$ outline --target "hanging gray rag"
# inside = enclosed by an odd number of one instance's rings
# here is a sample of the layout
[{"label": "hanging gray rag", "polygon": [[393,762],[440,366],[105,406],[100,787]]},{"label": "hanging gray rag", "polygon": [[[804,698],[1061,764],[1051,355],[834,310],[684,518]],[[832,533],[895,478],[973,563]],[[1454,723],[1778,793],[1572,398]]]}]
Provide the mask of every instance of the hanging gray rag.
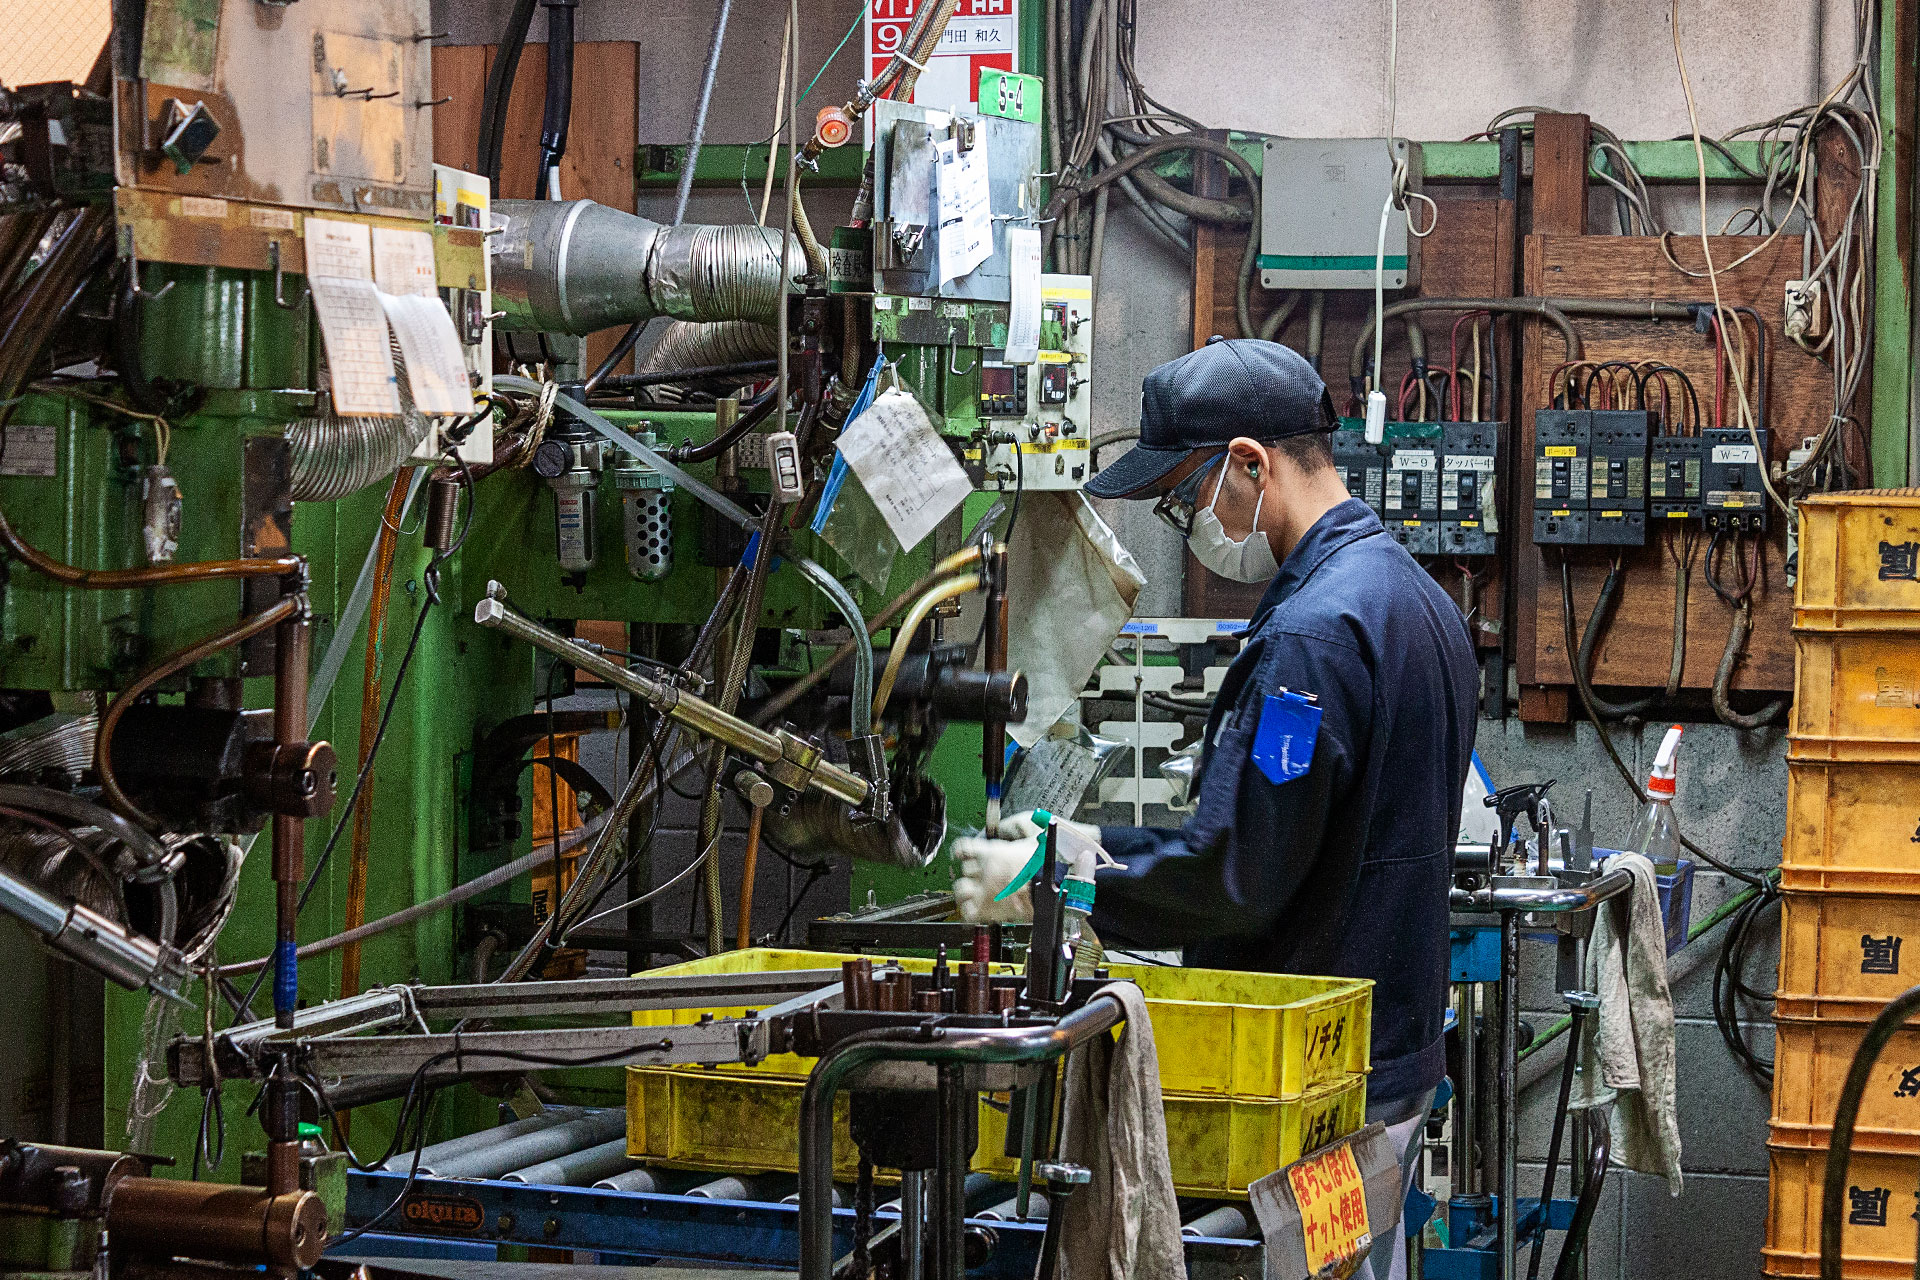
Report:
[{"label": "hanging gray rag", "polygon": [[1100,1035],[1072,1055],[1066,1070],[1066,1121],[1062,1147],[1066,1159],[1088,1167],[1093,1177],[1066,1201],[1062,1222],[1061,1261],[1063,1280],[1185,1280],[1186,1273],[1177,1201],[1171,1175],[1156,1049],[1144,995],[1137,986],[1125,982],[1108,985],[1100,993],[1120,999],[1127,1019],[1117,1041]]},{"label": "hanging gray rag", "polygon": [[1611,1136],[1614,1162],[1635,1171],[1665,1176],[1672,1196],[1682,1190],[1681,1143],[1677,1121],[1674,1012],[1668,979],[1666,944],[1654,869],[1648,858],[1632,852],[1609,857],[1606,870],[1628,869],[1634,878],[1630,890],[1600,905],[1587,952],[1585,983],[1601,999],[1597,1018],[1588,1018],[1571,1105],[1576,1110],[1612,1104]]}]

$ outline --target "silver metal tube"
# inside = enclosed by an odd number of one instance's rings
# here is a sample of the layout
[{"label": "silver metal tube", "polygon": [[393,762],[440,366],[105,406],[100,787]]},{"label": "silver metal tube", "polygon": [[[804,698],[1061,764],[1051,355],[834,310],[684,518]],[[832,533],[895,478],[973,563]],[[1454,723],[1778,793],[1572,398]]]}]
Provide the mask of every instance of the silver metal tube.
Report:
[{"label": "silver metal tube", "polygon": [[1523,911],[1553,913],[1587,910],[1626,891],[1632,884],[1632,874],[1623,868],[1608,873],[1582,887],[1549,889],[1511,888],[1490,886],[1473,890],[1455,888],[1450,891],[1450,910],[1458,912],[1482,913]]},{"label": "silver metal tube", "polygon": [[1477,1122],[1479,1109],[1477,1002],[1479,983],[1463,983],[1459,985],[1460,1003],[1461,1080],[1453,1104],[1453,1148],[1449,1170],[1456,1194],[1471,1195],[1481,1192],[1477,1151],[1478,1141]]},{"label": "silver metal tube", "polygon": [[1181,1227],[1181,1234],[1186,1237],[1201,1237],[1245,1239],[1254,1237],[1257,1233],[1246,1212],[1241,1208],[1230,1205],[1222,1205],[1189,1221]]},{"label": "silver metal tube", "polygon": [[645,1168],[636,1168],[601,1179],[593,1184],[594,1189],[613,1190],[645,1194],[652,1194],[661,1191],[661,1184],[655,1172]]},{"label": "silver metal tube", "polygon": [[486,1145],[441,1161],[431,1172],[435,1176],[445,1178],[497,1178],[509,1172],[596,1146],[624,1133],[626,1120],[624,1107],[584,1115],[580,1118]]},{"label": "silver metal tube", "polygon": [[5,868],[0,868],[0,909],[16,917],[41,936],[47,945],[79,964],[105,976],[131,991],[150,985],[153,990],[178,1001],[184,974],[174,966],[168,952],[157,944],[79,903],[59,899]]},{"label": "silver metal tube", "polygon": [[867,620],[847,587],[813,560],[800,556],[796,565],[833,603],[848,623],[856,641],[853,652],[854,675],[851,703],[852,722],[850,732],[857,739],[870,732],[874,665],[872,645],[863,641],[868,634]]},{"label": "silver metal tube", "polygon": [[668,226],[588,201],[495,200],[492,211],[506,220],[504,231],[490,239],[494,300],[505,313],[500,323],[505,330],[586,334],[663,315],[694,321],[749,320],[771,322],[783,311],[783,297],[808,268],[799,242],[788,238],[783,255],[781,231],[757,226]]},{"label": "silver metal tube", "polygon": [[730,1200],[748,1200],[756,1198],[747,1178],[734,1175],[726,1175],[688,1190],[682,1194],[692,1198]]},{"label": "silver metal tube", "polygon": [[633,1162],[627,1151],[627,1138],[623,1135],[605,1142],[501,1175],[503,1180],[530,1184],[576,1186],[595,1184],[597,1180],[625,1171]]},{"label": "silver metal tube", "polygon": [[721,0],[716,15],[709,49],[703,71],[698,101],[683,167],[677,187],[672,223],[677,225],[683,222],[704,137],[712,93],[730,16],[731,0]]},{"label": "silver metal tube", "polygon": [[1517,915],[1511,911],[1501,914],[1501,955],[1499,1057],[1496,1065],[1499,1107],[1498,1122],[1500,1143],[1498,1241],[1501,1280],[1516,1280],[1518,1207],[1517,1184],[1517,1040],[1518,1008]]},{"label": "silver metal tube", "polygon": [[[442,1161],[482,1148],[491,1144],[582,1118],[587,1113],[582,1107],[553,1107],[533,1116],[472,1133],[424,1148],[420,1154],[420,1170],[423,1176],[434,1173]],[[388,1171],[406,1171],[413,1163],[413,1153],[405,1152],[387,1161],[380,1167]]]},{"label": "silver metal tube", "polygon": [[[780,761],[785,753],[781,738],[694,695],[645,677],[507,609],[503,601],[488,595],[477,603],[474,615],[475,624],[499,630],[554,655],[646,700],[654,709],[686,727],[766,765]],[[866,802],[870,788],[866,780],[823,759],[812,770],[809,786],[856,807]]]},{"label": "silver metal tube", "polygon": [[920,1171],[903,1171],[901,1177],[901,1197],[898,1204],[901,1221],[903,1259],[906,1280],[919,1280],[923,1274],[925,1237],[925,1174]]}]

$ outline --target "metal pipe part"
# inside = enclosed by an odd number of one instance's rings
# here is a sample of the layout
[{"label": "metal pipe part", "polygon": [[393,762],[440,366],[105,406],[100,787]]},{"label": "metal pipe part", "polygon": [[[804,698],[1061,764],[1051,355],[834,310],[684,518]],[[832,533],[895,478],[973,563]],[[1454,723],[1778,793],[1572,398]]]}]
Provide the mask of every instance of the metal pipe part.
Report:
[{"label": "metal pipe part", "polygon": [[[787,753],[782,738],[687,692],[648,678],[508,610],[503,600],[490,595],[477,603],[473,620],[479,625],[497,629],[556,656],[646,700],[659,713],[764,765],[781,761]],[[865,804],[870,790],[868,781],[823,759],[814,766],[808,785],[850,805]]]},{"label": "metal pipe part", "polygon": [[580,1118],[486,1145],[441,1161],[432,1171],[433,1176],[444,1178],[493,1178],[603,1144],[625,1132],[626,1114],[623,1107],[588,1114]]},{"label": "metal pipe part", "polygon": [[[982,1219],[996,1221],[1018,1221],[1017,1206],[1017,1197],[1011,1197],[974,1215]],[[1046,1221],[1049,1213],[1049,1202],[1044,1194],[1033,1194],[1029,1199],[1026,1221]]]},{"label": "metal pipe part", "polygon": [[299,1190],[274,1196],[266,1188],[129,1176],[114,1183],[106,1203],[106,1223],[117,1256],[193,1259],[236,1263],[286,1272],[311,1268],[319,1261],[326,1242],[326,1209],[319,1194]]},{"label": "metal pipe part", "polygon": [[653,1194],[662,1191],[662,1183],[654,1171],[644,1168],[635,1168],[593,1182],[594,1189],[624,1191],[645,1194]]},{"label": "metal pipe part", "polygon": [[1498,1241],[1500,1280],[1515,1280],[1517,1271],[1518,1225],[1517,1159],[1518,1147],[1517,1097],[1518,958],[1517,914],[1510,912],[1501,914],[1501,953],[1499,1050],[1496,1065],[1499,1145],[1500,1143]]},{"label": "metal pipe part", "polygon": [[799,797],[790,807],[771,806],[764,812],[763,840],[786,852],[809,855],[824,848],[858,860],[915,870],[928,866],[942,847],[947,829],[944,791],[929,780],[917,791],[899,796],[898,802],[890,805],[885,823],[857,817],[850,808],[830,797],[813,791]]},{"label": "metal pipe part", "polygon": [[184,1003],[181,989],[189,975],[172,954],[159,945],[79,903],[65,901],[48,894],[4,867],[0,867],[0,910],[14,916],[40,936],[47,945],[77,963],[107,977],[130,991],[149,986],[157,993]]},{"label": "metal pipe part", "polygon": [[923,1275],[925,1241],[925,1173],[916,1169],[901,1172],[901,1198],[893,1204],[900,1216],[904,1276],[916,1279]]},{"label": "metal pipe part", "polygon": [[505,218],[505,229],[490,240],[494,299],[505,314],[500,323],[504,330],[586,334],[663,315],[692,321],[776,320],[794,280],[807,274],[804,250],[792,239],[781,254],[781,232],[757,226],[665,225],[588,201],[496,200],[492,211]]},{"label": "metal pipe part", "polygon": [[1185,1237],[1205,1237],[1235,1239],[1250,1239],[1258,1236],[1258,1231],[1245,1210],[1234,1205],[1222,1205],[1183,1224],[1181,1234]]},{"label": "metal pipe part", "polygon": [[1605,874],[1584,886],[1547,889],[1515,888],[1491,886],[1473,890],[1450,889],[1450,910],[1457,912],[1485,913],[1540,912],[1570,912],[1586,910],[1626,891],[1632,884],[1631,874],[1623,868]]},{"label": "metal pipe part", "polygon": [[[588,1113],[581,1107],[551,1107],[533,1116],[495,1127],[481,1130],[426,1147],[420,1152],[419,1167],[422,1176],[436,1176],[441,1162],[499,1142],[581,1118]],[[414,1165],[412,1152],[405,1152],[388,1160],[381,1166],[382,1170],[404,1172]]]},{"label": "metal pipe part", "polygon": [[594,1184],[598,1180],[626,1171],[633,1162],[627,1151],[627,1138],[623,1135],[603,1143],[503,1174],[501,1180],[528,1184],[578,1186]]}]

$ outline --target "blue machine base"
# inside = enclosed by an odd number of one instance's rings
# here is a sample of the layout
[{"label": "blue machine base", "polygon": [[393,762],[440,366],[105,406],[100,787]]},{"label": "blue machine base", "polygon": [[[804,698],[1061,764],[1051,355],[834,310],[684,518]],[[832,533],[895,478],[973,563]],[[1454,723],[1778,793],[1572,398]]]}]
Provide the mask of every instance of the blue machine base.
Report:
[{"label": "blue machine base", "polygon": [[[1500,1268],[1495,1214],[1498,1197],[1494,1197],[1484,1213],[1455,1205],[1449,1212],[1449,1239],[1455,1242],[1451,1247],[1427,1247],[1422,1251],[1421,1274],[1424,1280],[1498,1280]],[[1525,1251],[1545,1230],[1566,1231],[1572,1224],[1577,1201],[1558,1197],[1550,1202],[1543,1224],[1539,1200],[1525,1197],[1519,1201],[1521,1211],[1518,1234],[1519,1247]]]}]

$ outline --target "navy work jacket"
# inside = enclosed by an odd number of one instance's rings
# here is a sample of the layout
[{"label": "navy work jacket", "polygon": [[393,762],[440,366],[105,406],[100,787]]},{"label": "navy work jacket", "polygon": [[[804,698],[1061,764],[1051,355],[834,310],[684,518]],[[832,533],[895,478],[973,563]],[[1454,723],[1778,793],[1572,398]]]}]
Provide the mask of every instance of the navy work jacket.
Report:
[{"label": "navy work jacket", "polygon": [[[1103,845],[1125,868],[1100,871],[1093,925],[1103,939],[1143,947],[1184,947],[1186,964],[1200,967],[1374,979],[1370,1103],[1409,1099],[1438,1084],[1444,1073],[1443,1025],[1448,996],[1450,863],[1475,733],[1478,672],[1460,609],[1359,501],[1350,499],[1323,515],[1290,553],[1269,587],[1209,716],[1193,816],[1178,830],[1103,826]],[[1263,708],[1282,689],[1316,696],[1322,715],[1309,768],[1278,784],[1252,756]]]}]

